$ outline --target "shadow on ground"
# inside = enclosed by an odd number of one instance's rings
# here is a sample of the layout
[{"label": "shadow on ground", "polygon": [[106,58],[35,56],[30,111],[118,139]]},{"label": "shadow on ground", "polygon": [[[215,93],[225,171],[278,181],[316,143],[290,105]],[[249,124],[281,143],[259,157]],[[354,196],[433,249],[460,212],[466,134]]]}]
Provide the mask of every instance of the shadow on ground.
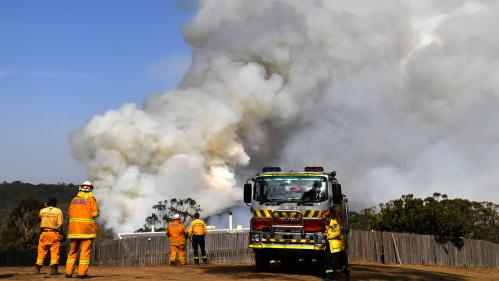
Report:
[{"label": "shadow on ground", "polygon": [[405,268],[394,266],[366,265],[351,265],[352,276],[351,280],[379,280],[383,281],[388,280],[393,281],[397,280],[398,281],[430,280],[449,281],[459,281],[468,280],[464,277],[459,275],[452,274]]},{"label": "shadow on ground", "polygon": [[278,262],[276,263],[272,263],[268,271],[264,272],[258,272],[255,266],[251,264],[229,266],[227,265],[213,265],[208,268],[206,268],[204,272],[208,274],[230,274],[235,280],[242,279],[248,276],[255,278],[274,278],[278,275],[304,275],[322,277],[322,271],[317,263],[298,262],[291,264],[282,264]]},{"label": "shadow on ground", "polygon": [[[222,265],[218,266],[214,265],[203,270],[207,274],[222,274],[227,277],[237,280],[249,278],[268,279],[274,278],[278,276],[283,280],[296,280],[290,275],[302,275],[318,277],[319,278],[323,276],[321,268],[318,264],[310,263],[298,263],[291,265],[276,263],[271,265],[269,271],[265,272],[258,272],[254,265],[236,265],[232,266]],[[351,280],[368,280],[391,281],[426,281],[430,280],[449,281],[463,281],[467,280],[465,277],[453,274],[436,272],[392,266],[370,265],[351,265],[350,268],[352,273]]]}]

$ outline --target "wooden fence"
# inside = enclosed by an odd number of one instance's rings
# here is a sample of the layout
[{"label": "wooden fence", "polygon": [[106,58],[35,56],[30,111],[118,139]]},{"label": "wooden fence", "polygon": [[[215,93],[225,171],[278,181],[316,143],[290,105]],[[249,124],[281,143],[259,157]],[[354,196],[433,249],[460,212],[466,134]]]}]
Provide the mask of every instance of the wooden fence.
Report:
[{"label": "wooden fence", "polygon": [[[477,240],[465,240],[463,246],[459,249],[452,242],[441,243],[437,242],[434,236],[398,233],[351,230],[348,241],[350,262],[363,262],[379,264],[412,264],[480,267],[499,268],[499,244]],[[169,263],[168,250],[169,252],[168,241],[165,236],[143,237],[105,241],[98,240],[93,244],[92,263],[96,265],[109,266],[131,266],[164,265]],[[249,236],[247,231],[230,233],[209,233],[206,238],[206,247],[208,258],[212,263],[239,263],[254,262],[253,251],[247,248]],[[35,263],[36,249],[24,252],[0,252],[0,265],[29,265]],[[192,263],[192,252],[190,242],[187,248],[187,259]],[[65,249],[61,255],[61,265],[66,260]]]},{"label": "wooden fence", "polygon": [[462,247],[458,248],[451,242],[440,243],[431,235],[424,235],[400,233],[352,230],[349,236],[349,260],[356,262],[366,262],[382,264],[411,264],[432,265],[480,267],[499,268],[499,244],[478,240],[465,239]]},{"label": "wooden fence", "polygon": [[[169,263],[169,243],[165,236],[161,237],[138,237],[119,240],[104,241],[93,244],[92,263],[109,266],[134,266],[157,265],[165,265]],[[232,233],[211,233],[206,236],[206,250],[208,258],[210,262],[219,263],[237,263],[252,262],[254,259],[252,250],[247,248],[249,236],[247,232],[236,232]],[[193,263],[191,243],[188,243],[186,251],[188,262]]]}]

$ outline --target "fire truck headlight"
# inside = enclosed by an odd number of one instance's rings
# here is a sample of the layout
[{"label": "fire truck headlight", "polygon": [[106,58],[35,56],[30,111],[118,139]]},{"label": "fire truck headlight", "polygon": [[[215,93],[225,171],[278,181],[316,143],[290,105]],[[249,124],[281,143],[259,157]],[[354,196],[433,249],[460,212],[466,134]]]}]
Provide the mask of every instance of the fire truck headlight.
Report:
[{"label": "fire truck headlight", "polygon": [[253,233],[251,236],[251,242],[260,242],[260,235],[257,233]]},{"label": "fire truck headlight", "polygon": [[325,242],[326,242],[322,232],[316,232],[315,235],[315,240],[316,244],[325,244]]}]

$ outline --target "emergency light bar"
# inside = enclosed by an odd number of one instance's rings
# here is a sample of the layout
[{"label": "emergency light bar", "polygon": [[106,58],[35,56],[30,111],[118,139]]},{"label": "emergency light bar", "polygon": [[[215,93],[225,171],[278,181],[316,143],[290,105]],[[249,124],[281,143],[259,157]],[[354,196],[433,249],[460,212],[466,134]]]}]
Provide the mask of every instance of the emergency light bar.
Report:
[{"label": "emergency light bar", "polygon": [[319,167],[313,166],[315,167],[306,167],[305,166],[304,171],[309,172],[324,172],[324,168],[323,167]]},{"label": "emergency light bar", "polygon": [[262,172],[281,172],[281,168],[279,167],[263,167],[262,170]]}]

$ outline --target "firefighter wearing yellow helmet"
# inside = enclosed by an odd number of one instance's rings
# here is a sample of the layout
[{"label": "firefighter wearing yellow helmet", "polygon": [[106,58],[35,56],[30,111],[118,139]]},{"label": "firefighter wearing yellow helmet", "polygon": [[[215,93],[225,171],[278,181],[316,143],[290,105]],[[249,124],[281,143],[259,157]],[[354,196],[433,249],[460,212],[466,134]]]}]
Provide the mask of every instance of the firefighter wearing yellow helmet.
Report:
[{"label": "firefighter wearing yellow helmet", "polygon": [[348,259],[347,254],[345,250],[346,238],[342,232],[339,215],[339,210],[335,208],[331,213],[331,217],[326,219],[326,230],[325,235],[327,240],[325,252],[325,265],[326,281],[333,280],[337,280],[337,270],[341,270],[345,277],[345,280],[349,280],[350,276],[350,272],[348,268]]}]

